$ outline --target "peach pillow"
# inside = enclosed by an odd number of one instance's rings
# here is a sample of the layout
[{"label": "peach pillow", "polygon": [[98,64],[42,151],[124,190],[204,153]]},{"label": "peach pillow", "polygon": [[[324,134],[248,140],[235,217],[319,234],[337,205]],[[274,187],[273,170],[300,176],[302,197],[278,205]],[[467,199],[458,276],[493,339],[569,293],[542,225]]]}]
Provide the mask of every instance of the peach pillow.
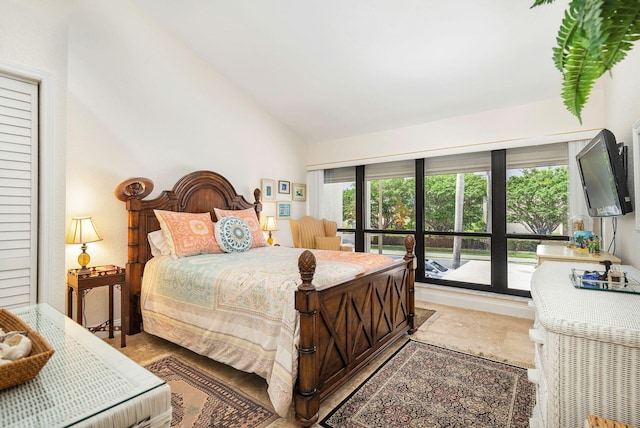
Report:
[{"label": "peach pillow", "polygon": [[340,251],[341,240],[341,236],[325,237],[319,236],[315,236],[315,249],[325,250]]},{"label": "peach pillow", "polygon": [[189,213],[158,210],[154,210],[156,217],[157,217],[167,245],[173,257],[181,257],[205,253],[224,253],[214,238],[214,226],[209,213]]},{"label": "peach pillow", "polygon": [[252,208],[241,210],[225,210],[214,208],[215,214],[218,220],[225,217],[237,217],[243,220],[248,226],[251,231],[252,237],[252,244],[251,248],[267,246],[267,243],[262,231],[261,226],[254,209]]}]

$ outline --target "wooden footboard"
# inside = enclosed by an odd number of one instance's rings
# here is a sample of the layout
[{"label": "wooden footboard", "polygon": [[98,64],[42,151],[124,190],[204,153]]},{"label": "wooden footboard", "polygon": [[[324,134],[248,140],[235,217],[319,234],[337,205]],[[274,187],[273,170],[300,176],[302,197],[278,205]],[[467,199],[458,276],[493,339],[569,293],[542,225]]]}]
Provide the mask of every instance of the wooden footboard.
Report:
[{"label": "wooden footboard", "polygon": [[299,369],[294,399],[297,422],[303,426],[312,426],[318,419],[320,402],[348,380],[355,373],[387,347],[406,333],[415,331],[414,320],[415,314],[413,256],[415,238],[411,234],[405,238],[406,254],[403,261],[386,268],[331,287],[315,287],[312,283],[317,261],[311,251],[306,251],[299,257],[299,266],[302,282],[296,293],[296,308],[300,313]]}]

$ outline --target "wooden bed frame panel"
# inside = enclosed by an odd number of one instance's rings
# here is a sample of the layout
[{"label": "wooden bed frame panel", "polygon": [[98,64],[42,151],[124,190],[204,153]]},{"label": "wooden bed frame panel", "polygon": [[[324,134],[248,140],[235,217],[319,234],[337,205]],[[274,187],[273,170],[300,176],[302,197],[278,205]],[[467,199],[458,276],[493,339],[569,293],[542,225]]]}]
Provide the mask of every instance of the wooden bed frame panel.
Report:
[{"label": "wooden bed frame panel", "polygon": [[[406,253],[403,260],[394,264],[331,286],[317,287],[313,285],[316,261],[312,252],[304,251],[299,258],[298,265],[302,281],[295,296],[296,308],[300,314],[299,367],[294,399],[297,422],[303,426],[310,426],[317,422],[320,402],[342,385],[356,372],[407,332],[413,333],[415,316],[413,254],[415,242],[413,235],[405,237]],[[128,214],[128,261],[126,267],[126,280],[129,286],[129,299],[125,299],[127,307],[122,309],[124,334],[134,334],[141,331],[140,294],[144,265],[152,257],[146,234],[161,229],[154,213],[154,209],[184,212],[210,212],[215,222],[214,208],[235,210],[239,209],[254,208],[259,218],[262,207],[259,188],[254,191],[255,202],[251,203],[238,194],[227,179],[212,171],[197,171],[180,178],[171,191],[164,191],[155,199],[143,200],[153,189],[153,183],[147,178],[132,178],[121,183],[115,190],[116,197],[126,203]]]}]

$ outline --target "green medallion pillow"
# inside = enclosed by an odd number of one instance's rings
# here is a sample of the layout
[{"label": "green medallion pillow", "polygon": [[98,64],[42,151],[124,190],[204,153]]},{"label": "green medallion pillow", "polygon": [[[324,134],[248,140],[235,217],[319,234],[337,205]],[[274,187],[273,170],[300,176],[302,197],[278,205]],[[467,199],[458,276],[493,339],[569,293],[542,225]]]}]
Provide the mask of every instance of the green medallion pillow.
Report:
[{"label": "green medallion pillow", "polygon": [[252,234],[246,222],[237,217],[222,217],[215,225],[215,237],[218,244],[222,250],[228,253],[233,252],[244,252],[251,248],[252,242]]}]

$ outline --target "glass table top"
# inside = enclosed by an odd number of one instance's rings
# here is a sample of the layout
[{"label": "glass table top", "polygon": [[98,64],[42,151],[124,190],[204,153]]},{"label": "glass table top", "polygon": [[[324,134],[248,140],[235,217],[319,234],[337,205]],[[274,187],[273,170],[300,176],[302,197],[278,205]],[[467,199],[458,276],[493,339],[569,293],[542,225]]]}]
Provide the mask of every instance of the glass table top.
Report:
[{"label": "glass table top", "polygon": [[61,427],[74,425],[165,384],[163,380],[148,371],[49,305],[41,304],[10,310],[17,316],[38,332],[51,344],[55,351],[48,362],[33,380],[0,391],[0,425],[7,426]]}]

